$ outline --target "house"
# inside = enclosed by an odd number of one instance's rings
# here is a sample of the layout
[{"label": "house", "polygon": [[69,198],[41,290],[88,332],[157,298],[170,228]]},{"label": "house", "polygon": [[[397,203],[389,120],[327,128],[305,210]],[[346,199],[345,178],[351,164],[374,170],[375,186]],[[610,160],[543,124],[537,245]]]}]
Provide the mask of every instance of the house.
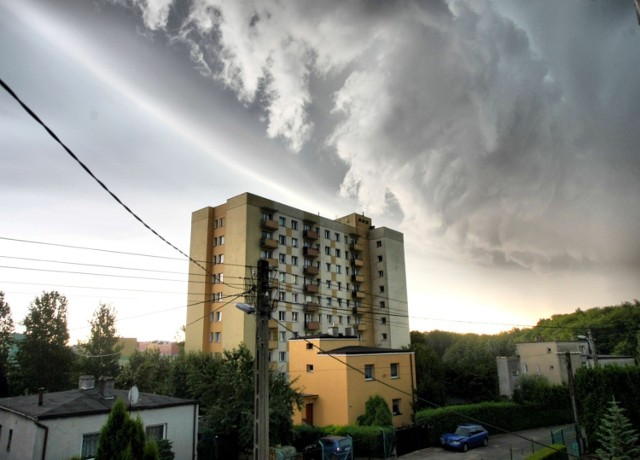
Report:
[{"label": "house", "polygon": [[245,343],[253,353],[255,330],[255,320],[235,308],[235,303],[254,304],[253,299],[238,295],[243,289],[245,280],[252,280],[258,260],[268,260],[273,278],[273,299],[277,302],[270,328],[270,349],[277,372],[286,373],[288,368],[287,340],[294,335],[303,336],[327,333],[331,327],[343,334],[357,336],[363,346],[399,349],[410,344],[403,233],[384,227],[375,227],[369,217],[354,213],[335,219],[328,218],[245,192],[214,207],[203,208],[192,213],[188,297],[185,337],[185,351],[204,351],[216,355]]},{"label": "house", "polygon": [[135,417],[139,416],[144,423],[147,437],[158,439],[166,438],[172,442],[172,450],[178,459],[194,459],[196,455],[198,404],[194,401],[145,393],[139,393],[135,390],[127,391],[113,389],[113,379],[100,379],[99,388],[95,387],[93,377],[83,376],[80,380],[79,388],[66,391],[5,398],[0,399],[0,460],[22,459],[57,460],[79,456],[83,459],[94,457],[97,447],[99,431],[106,422],[112,407],[118,398],[128,401],[130,413]]},{"label": "house", "polygon": [[[587,367],[594,367],[594,357],[590,354],[588,342],[579,341],[552,341],[548,342],[533,342],[516,344],[517,356],[513,357],[496,357],[500,395],[511,397],[522,375],[542,375],[552,384],[561,384],[568,381],[568,371],[570,367],[574,375],[578,368]],[[615,365],[636,365],[635,358],[626,356],[597,355],[598,366]]]},{"label": "house", "polygon": [[373,395],[380,395],[385,399],[393,415],[393,426],[411,425],[413,410],[413,397],[416,384],[414,353],[406,350],[362,346],[356,337],[339,337],[324,334],[310,337],[289,339],[290,367],[289,374],[295,387],[303,393],[304,404],[302,410],[294,414],[294,423],[324,426],[333,424],[340,425],[356,424],[358,416],[364,414],[366,401]]}]

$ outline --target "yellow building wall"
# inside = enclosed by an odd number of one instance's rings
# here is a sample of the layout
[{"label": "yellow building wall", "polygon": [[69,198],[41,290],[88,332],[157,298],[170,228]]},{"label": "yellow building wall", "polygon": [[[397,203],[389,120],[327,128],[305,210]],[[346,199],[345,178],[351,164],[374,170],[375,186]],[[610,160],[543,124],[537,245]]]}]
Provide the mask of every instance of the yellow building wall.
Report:
[{"label": "yellow building wall", "polygon": [[[414,356],[412,352],[383,353],[359,355],[338,354],[331,356],[327,354],[320,354],[317,347],[325,351],[329,351],[342,347],[359,345],[358,340],[342,339],[312,339],[307,340],[289,340],[290,368],[290,378],[297,390],[308,396],[305,401],[313,404],[313,425],[318,426],[356,424],[358,416],[364,414],[366,401],[373,395],[379,395],[383,397],[391,410],[393,399],[400,399],[400,414],[392,416],[394,426],[410,425],[412,420],[412,397],[415,386],[415,369]],[[306,423],[306,410],[304,404],[301,410],[295,412],[293,419],[294,424]],[[363,374],[365,364],[374,364],[374,380],[366,380]],[[399,376],[391,379],[390,373],[391,363],[398,363]],[[316,346],[311,349],[306,348],[309,342]],[[314,366],[311,371],[308,366]]]}]

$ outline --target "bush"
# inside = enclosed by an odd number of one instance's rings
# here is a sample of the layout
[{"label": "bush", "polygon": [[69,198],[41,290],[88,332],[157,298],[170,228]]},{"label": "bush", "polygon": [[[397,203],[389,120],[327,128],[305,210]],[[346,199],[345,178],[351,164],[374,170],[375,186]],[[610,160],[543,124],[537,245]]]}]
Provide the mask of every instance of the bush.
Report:
[{"label": "bush", "polygon": [[552,444],[529,456],[524,460],[567,460],[568,456],[565,445],[560,444]]},{"label": "bush", "polygon": [[571,411],[564,409],[551,409],[546,406],[520,405],[512,402],[486,402],[484,403],[442,407],[435,409],[426,409],[418,412],[415,417],[416,425],[428,427],[429,444],[434,445],[438,444],[439,437],[442,433],[452,431],[459,423],[472,422],[480,423],[492,434],[498,434],[507,431],[517,431],[534,428],[570,423],[572,419]]}]

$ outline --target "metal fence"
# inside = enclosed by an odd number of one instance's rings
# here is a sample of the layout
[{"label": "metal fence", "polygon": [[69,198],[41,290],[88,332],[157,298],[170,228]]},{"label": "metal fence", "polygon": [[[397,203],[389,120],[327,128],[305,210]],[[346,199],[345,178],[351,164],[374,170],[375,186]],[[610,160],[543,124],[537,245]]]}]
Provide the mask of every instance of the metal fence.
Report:
[{"label": "metal fence", "polygon": [[565,427],[559,430],[551,432],[551,442],[554,444],[564,444],[570,457],[580,458],[580,433],[579,428],[575,425]]}]

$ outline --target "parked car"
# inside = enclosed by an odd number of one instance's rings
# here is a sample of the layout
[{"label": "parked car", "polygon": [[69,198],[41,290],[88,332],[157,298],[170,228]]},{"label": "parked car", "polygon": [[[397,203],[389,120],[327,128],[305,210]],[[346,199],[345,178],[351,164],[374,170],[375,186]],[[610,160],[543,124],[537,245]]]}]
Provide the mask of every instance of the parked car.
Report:
[{"label": "parked car", "polygon": [[440,442],[443,448],[449,448],[466,452],[469,448],[483,446],[488,446],[489,435],[486,429],[479,425],[475,424],[462,424],[457,427],[454,433],[445,433],[440,438]]},{"label": "parked car", "polygon": [[353,439],[349,436],[326,436],[321,438],[313,444],[306,447],[303,456],[304,460],[353,460]]}]

